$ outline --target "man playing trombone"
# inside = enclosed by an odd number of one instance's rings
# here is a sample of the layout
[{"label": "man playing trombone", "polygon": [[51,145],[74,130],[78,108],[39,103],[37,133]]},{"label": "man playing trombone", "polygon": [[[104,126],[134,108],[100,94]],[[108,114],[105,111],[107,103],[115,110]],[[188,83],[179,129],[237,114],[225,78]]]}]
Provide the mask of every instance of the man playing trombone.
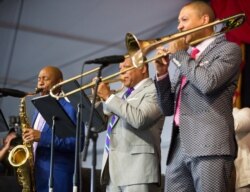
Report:
[{"label": "man playing trombone", "polygon": [[[200,191],[198,192],[208,191],[225,192],[229,190],[230,179],[236,154],[236,145],[234,135],[234,123],[232,113],[232,100],[234,92],[236,88],[241,60],[241,53],[240,49],[236,44],[228,42],[224,35],[208,38],[200,43],[196,43],[196,55],[192,51],[193,47],[187,45],[196,40],[213,34],[213,27],[208,27],[196,32],[188,35],[169,44],[168,50],[161,48],[158,49],[158,55],[168,51],[169,55],[155,61],[155,65],[157,73],[156,84],[160,105],[165,116],[173,116],[172,138],[168,155],[165,179],[165,192],[172,191],[191,192]],[[204,2],[200,1],[194,1],[184,6],[181,10],[178,18],[179,22],[178,27],[178,31],[184,31],[207,24],[214,21],[214,13],[210,6]],[[176,65],[176,71],[170,81],[168,69],[169,63]]]},{"label": "man playing trombone", "polygon": [[[160,138],[164,121],[164,119],[157,103],[156,89],[153,80],[149,78],[148,64],[122,73],[120,76],[123,81],[123,83],[127,90],[114,95],[107,84],[100,82],[97,93],[100,98],[104,100],[103,105],[105,114],[111,115],[110,116],[107,128],[107,135],[104,152],[101,179],[101,183],[107,185],[106,191],[111,192],[130,192],[134,191],[153,192],[157,192],[160,188],[159,186],[161,177],[160,162],[161,158],[160,151]],[[131,58],[127,57],[124,62],[120,64],[120,70],[121,72],[132,66]]]}]

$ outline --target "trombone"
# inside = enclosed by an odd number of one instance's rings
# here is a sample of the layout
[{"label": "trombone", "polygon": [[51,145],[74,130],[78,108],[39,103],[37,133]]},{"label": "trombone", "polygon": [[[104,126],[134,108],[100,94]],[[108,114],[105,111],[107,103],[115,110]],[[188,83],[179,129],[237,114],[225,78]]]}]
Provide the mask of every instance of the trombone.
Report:
[{"label": "trombone", "polygon": [[[149,51],[154,49],[161,45],[165,44],[190,34],[201,30],[210,27],[219,28],[219,31],[215,30],[213,34],[209,36],[196,40],[190,43],[191,46],[211,37],[221,35],[219,34],[225,33],[234,28],[238,27],[244,23],[245,19],[245,13],[241,13],[236,15],[235,15],[203,25],[186,31],[180,32],[170,35],[165,36],[161,38],[152,39],[148,40],[140,40],[135,37],[132,33],[127,33],[125,39],[126,45],[128,52],[128,54],[124,56],[124,58],[129,57],[131,58],[133,65],[125,70],[115,73],[102,79],[102,82],[109,83],[108,81],[121,74],[133,69],[138,68],[144,65],[144,64],[168,55],[170,53],[166,53],[162,55],[157,55],[157,56],[147,60],[145,56]],[[71,95],[83,90],[94,87],[96,82],[89,83],[77,89],[71,91],[60,96],[54,94],[54,90],[63,85],[67,83],[75,80],[87,75],[98,71],[101,67],[97,67],[97,68],[73,77],[69,79],[57,84],[51,88],[50,93],[51,96],[57,99]]]},{"label": "trombone", "polygon": [[[95,86],[95,82],[91,82],[86,85],[84,85],[81,87],[68,92],[61,95],[56,95],[54,94],[54,90],[55,90],[59,87],[60,87],[65,84],[78,79],[89,74],[99,70],[100,67],[97,67],[90,71],[76,76],[69,79],[61,82],[53,86],[50,90],[50,95],[55,98],[58,99],[63,98],[69,96],[78,92],[89,88],[93,88]],[[122,73],[124,73],[135,68],[136,67],[132,66],[120,72],[115,73],[109,76],[102,78],[102,82],[107,83],[114,83],[122,80],[118,78],[119,79],[113,79]]]},{"label": "trombone", "polygon": [[148,40],[138,40],[133,34],[129,33],[126,34],[126,45],[128,50],[128,54],[129,54],[132,60],[134,66],[138,67],[143,65],[144,63],[148,63],[155,60],[165,56],[169,54],[170,53],[161,54],[163,55],[158,55],[152,58],[147,60],[144,56],[146,54],[151,50],[154,49],[159,46],[170,42],[190,34],[201,30],[210,27],[214,27],[214,32],[212,35],[202,38],[196,40],[189,43],[191,46],[203,41],[214,36],[217,36],[223,33],[225,33],[234,28],[238,27],[244,23],[245,19],[245,15],[244,13],[240,13],[240,14],[235,15],[219,20],[209,23],[205,25],[194,28],[186,31],[180,32],[170,35],[159,38]]}]

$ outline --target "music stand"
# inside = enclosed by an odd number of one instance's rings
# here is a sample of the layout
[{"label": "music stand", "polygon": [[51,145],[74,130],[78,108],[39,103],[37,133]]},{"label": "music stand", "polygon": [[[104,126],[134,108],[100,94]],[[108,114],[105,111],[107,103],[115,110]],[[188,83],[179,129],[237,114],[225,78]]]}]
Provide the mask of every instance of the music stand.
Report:
[{"label": "music stand", "polygon": [[[82,101],[83,109],[82,121],[86,124],[89,122],[89,116],[91,108],[91,103],[84,91],[81,91],[79,92],[68,96],[68,98],[70,102],[77,112],[79,102],[80,100]],[[99,112],[102,110],[101,106],[103,105],[99,105],[96,109],[95,107],[93,118],[93,125],[92,127],[94,132],[101,132],[106,130],[106,124],[105,117],[101,115],[103,113]],[[80,83],[79,85],[78,81],[74,80],[67,83],[62,86],[62,90],[66,93],[80,88]]]},{"label": "music stand", "polygon": [[8,132],[9,131],[9,127],[5,118],[1,109],[0,110],[0,132]]},{"label": "music stand", "polygon": [[[82,104],[80,108],[82,120],[85,124],[90,129],[89,125],[88,125],[91,112],[92,114],[93,119],[92,124],[92,131],[96,133],[92,134],[97,136],[95,138],[97,141],[98,133],[99,132],[101,132],[105,130],[106,124],[105,118],[101,114],[99,111],[102,110],[101,105],[100,105],[92,111],[92,105],[89,99],[83,90],[68,96],[68,98],[70,101],[73,107],[79,111],[79,107],[81,103]],[[69,91],[75,90],[80,88],[80,84],[75,80],[73,80],[63,85],[61,89],[66,93],[71,92]],[[93,154],[92,152],[93,158],[92,165],[92,169],[91,173],[92,177],[91,182],[94,183],[95,177],[95,168],[96,162],[95,164],[96,158],[96,147],[94,147],[96,142],[95,140],[93,147]],[[75,170],[74,179],[74,183],[76,182],[77,178],[76,172]],[[86,145],[87,135],[86,138],[84,142],[84,147],[86,150]],[[83,151],[83,157],[85,156],[84,152],[87,153],[85,152],[87,151]],[[75,188],[73,191],[76,192]]]},{"label": "music stand", "polygon": [[5,135],[7,135],[9,131],[9,127],[3,113],[1,109],[0,110],[0,146],[4,145],[3,144],[3,140],[4,140],[3,138],[7,136]]},{"label": "music stand", "polygon": [[54,143],[55,135],[62,138],[69,137],[75,137],[76,133],[76,126],[72,119],[67,114],[64,109],[59,102],[59,101],[49,95],[43,95],[45,96],[41,96],[34,98],[31,100],[33,104],[41,114],[46,121],[50,126],[52,130],[51,143],[51,148],[50,167],[49,188],[49,192],[53,192],[53,186],[54,178],[53,180],[54,160]]},{"label": "music stand", "polygon": [[49,124],[51,128],[53,124],[53,120],[52,117],[56,117],[56,125],[55,134],[59,137],[63,138],[68,137],[75,137],[76,131],[75,126],[76,126],[72,119],[70,118],[61,105],[58,100],[57,100],[49,95],[44,95],[46,96],[40,96],[32,99],[31,101],[33,104],[41,114],[42,116],[48,124]]}]

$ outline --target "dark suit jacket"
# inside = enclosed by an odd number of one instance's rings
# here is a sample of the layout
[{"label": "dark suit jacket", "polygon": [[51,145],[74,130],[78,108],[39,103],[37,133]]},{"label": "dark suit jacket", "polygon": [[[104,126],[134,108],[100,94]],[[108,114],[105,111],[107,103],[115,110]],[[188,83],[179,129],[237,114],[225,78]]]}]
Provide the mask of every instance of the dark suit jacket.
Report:
[{"label": "dark suit jacket", "polygon": [[[176,103],[176,99],[179,91],[181,75],[187,76],[187,81],[181,92],[180,121],[179,127],[181,144],[187,154],[194,156],[223,155],[227,155],[236,156],[236,145],[234,131],[234,122],[232,114],[232,98],[237,85],[241,60],[241,50],[236,44],[226,41],[224,36],[218,37],[204,50],[196,61],[190,58],[186,51],[180,51],[170,57],[177,65],[181,64],[176,71],[174,78],[170,80],[169,76],[161,80],[156,82],[157,91],[161,109],[166,116],[170,116],[174,114]],[[171,144],[174,142],[171,139]]]},{"label": "dark suit jacket", "polygon": [[[74,158],[75,154],[75,137],[64,138],[60,138],[55,135],[54,150],[54,184],[53,186],[54,192],[67,192],[72,191],[73,187]],[[35,176],[36,188],[37,192],[48,192],[48,187],[50,164],[50,160],[51,154],[50,156],[51,137],[52,133],[51,131],[51,127],[46,123],[41,133],[41,137],[36,150],[35,159]],[[63,99],[58,100],[74,123],[76,123],[76,112],[70,103]],[[34,120],[36,119],[38,112],[36,112],[34,116]],[[49,111],[49,105],[48,108]]]}]

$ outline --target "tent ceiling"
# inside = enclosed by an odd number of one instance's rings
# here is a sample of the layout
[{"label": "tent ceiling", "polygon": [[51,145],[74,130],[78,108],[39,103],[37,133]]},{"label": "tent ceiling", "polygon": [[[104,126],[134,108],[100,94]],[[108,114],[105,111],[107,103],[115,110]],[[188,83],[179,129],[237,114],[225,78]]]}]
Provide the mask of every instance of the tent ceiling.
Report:
[{"label": "tent ceiling", "polygon": [[[65,79],[81,73],[84,61],[104,56],[111,55],[125,54],[127,51],[125,45],[125,36],[127,32],[132,32],[140,39],[146,39],[159,37],[176,32],[178,10],[189,0],[153,0],[122,1],[112,0],[101,1],[99,0],[74,0],[70,1],[66,0],[15,0],[11,1],[3,0],[0,3],[0,60],[1,64],[0,77],[0,87],[12,88],[24,91],[32,91],[36,85],[37,74],[41,68],[47,65],[53,65],[58,67],[63,71]],[[7,97],[0,100],[1,108],[9,108],[5,110],[9,114],[13,113],[9,107],[16,99]],[[117,65],[111,65],[102,72],[105,75],[117,70]],[[91,69],[97,65],[84,66],[84,72]]]}]

